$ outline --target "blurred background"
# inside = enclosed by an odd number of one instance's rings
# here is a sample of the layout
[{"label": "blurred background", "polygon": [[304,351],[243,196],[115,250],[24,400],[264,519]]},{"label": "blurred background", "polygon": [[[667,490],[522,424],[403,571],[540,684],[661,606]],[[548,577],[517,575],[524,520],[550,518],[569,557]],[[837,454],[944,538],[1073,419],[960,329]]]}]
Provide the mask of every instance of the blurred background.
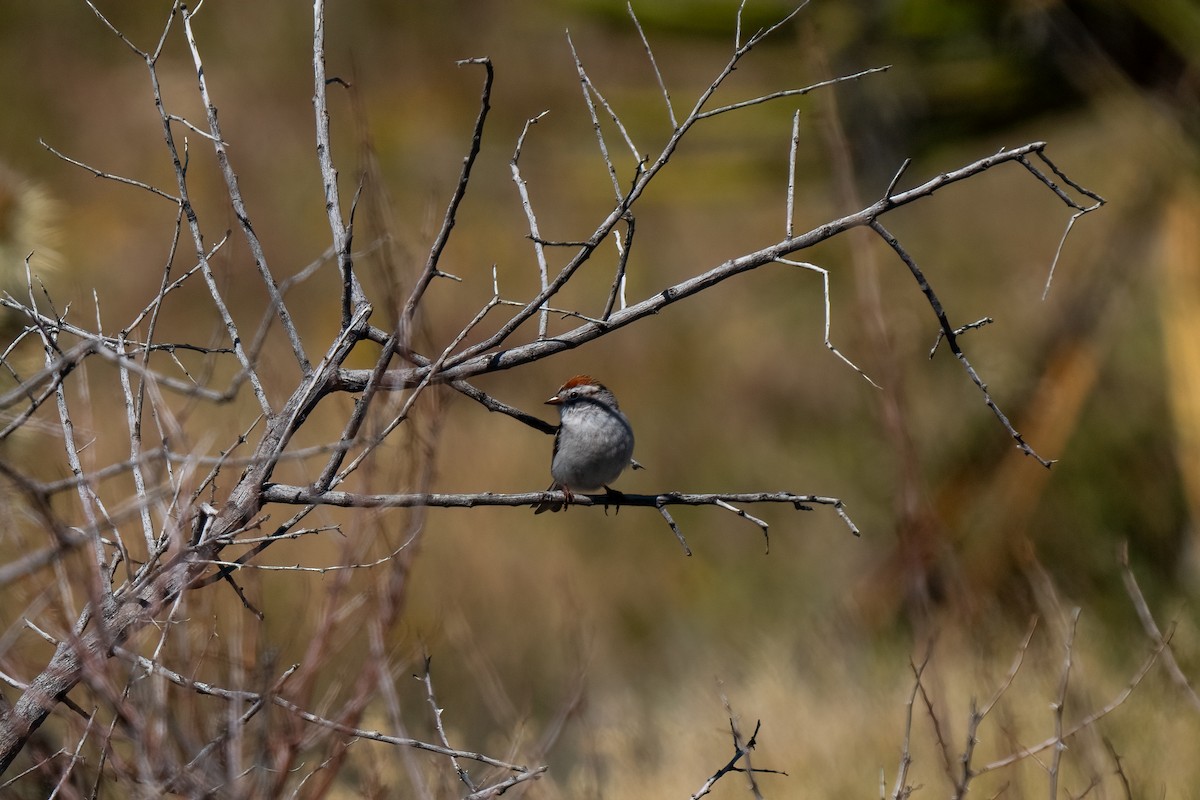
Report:
[{"label": "blurred background", "polygon": [[[928,358],[938,324],[906,268],[876,237],[851,233],[796,256],[829,270],[833,344],[883,387],[877,390],[824,348],[821,276],[782,265],[741,276],[583,348],[476,382],[496,398],[551,420],[540,404],[570,375],[588,372],[613,389],[637,431],[639,470],[619,479],[623,491],[790,491],[840,497],[864,535],[856,540],[829,509],[747,508],[771,524],[770,554],[755,526],[714,508],[674,513],[695,554],[687,559],[657,513],[641,509],[538,515],[508,508],[429,512],[398,622],[388,633],[402,705],[414,736],[430,726],[419,686],[408,677],[428,651],[452,742],[472,750],[529,753],[563,721],[528,797],[686,797],[731,756],[726,699],[747,733],[762,721],[754,764],[790,773],[759,776],[766,796],[878,796],[881,769],[891,783],[904,739],[912,661],[932,652],[926,678],[939,729],[917,703],[910,782],[936,795],[964,744],[971,697],[986,698],[1002,683],[1033,616],[1040,620],[1020,674],[980,733],[979,763],[1050,737],[1070,608],[1081,607],[1067,720],[1078,720],[1116,697],[1152,649],[1122,582],[1122,547],[1188,676],[1200,674],[1195,618],[1200,470],[1200,201],[1197,182],[1200,9],[1185,0],[1008,0],[1004,2],[816,1],[743,61],[715,105],[887,64],[888,72],[700,123],[640,203],[627,285],[630,302],[783,237],[791,115],[801,112],[795,228],[805,231],[876,200],[908,157],[903,189],[1009,146],[1044,140],[1056,165],[1109,203],[1074,226],[1043,297],[1071,209],[1014,163],[953,186],[882,220],[923,268],[955,324],[994,319],[960,340],[992,395],[1052,470],[1019,453],[947,347]],[[525,120],[549,110],[527,136],[520,164],[546,239],[585,239],[611,207],[612,189],[583,102],[567,37],[642,151],[656,154],[672,131],[661,93],[625,4],[603,0],[464,0],[435,4],[360,1],[330,5],[327,69],[352,87],[330,93],[344,204],[365,177],[359,268],[375,296],[387,297],[427,252],[467,151],[483,72],[455,60],[488,55],[497,73],[482,153],[442,268],[464,279],[433,284],[424,320],[431,355],[441,350],[491,296],[494,264],[503,297],[523,301],[536,291],[536,261],[508,164]],[[145,65],[76,0],[0,6],[0,248],[7,291],[23,293],[25,254],[58,308],[117,329],[154,297],[171,241],[175,206],[62,162],[39,141],[98,169],[174,189]],[[329,241],[313,141],[310,9],[291,3],[206,1],[195,23],[205,69],[255,227],[280,279],[320,258]],[[1073,795],[1194,797],[1198,713],[1160,668],[1153,669],[1119,709],[1078,739],[1060,787]],[[547,483],[551,438],[443,392],[434,491],[540,491]],[[331,576],[265,571],[245,580],[266,621],[253,620],[223,586],[206,588],[211,630],[239,629],[248,671],[299,660]],[[737,2],[641,0],[633,4],[681,117],[719,72],[732,52]],[[338,792],[456,793],[379,746],[363,743]],[[341,318],[328,266],[289,295],[311,352],[323,350]],[[236,226],[209,145],[191,134],[189,173],[210,241]],[[202,121],[190,57],[174,28],[158,64],[171,112]],[[407,516],[326,514],[369,553],[386,554],[404,539]],[[215,261],[251,330],[263,305],[239,234]],[[152,50],[166,22],[167,3],[100,4],[133,43]],[[977,779],[986,795],[1045,796],[1046,765],[1032,759]],[[554,305],[598,314],[612,279],[612,252],[572,283]],[[170,318],[165,339],[209,341],[219,334],[198,285]],[[252,419],[237,405],[188,417],[190,436],[215,451]],[[267,550],[263,563],[321,566],[344,555],[332,534]],[[92,388],[96,458],[129,446],[102,429],[119,404],[111,379]],[[45,479],[69,474],[53,447],[32,446],[20,457]],[[791,5],[751,0],[743,12],[744,33],[774,23]],[[2,656],[7,670],[30,677],[41,654],[16,640]],[[37,577],[9,589],[8,626],[37,594]],[[347,661],[372,658],[353,624],[343,634]],[[383,464],[367,479],[376,491],[403,491]],[[714,796],[745,796],[744,776],[729,775]],[[628,182],[632,161],[613,134],[607,140]],[[282,397],[294,380],[284,361],[272,373]],[[374,322],[386,328],[397,309],[380,302]],[[30,542],[9,533],[0,552]]]}]

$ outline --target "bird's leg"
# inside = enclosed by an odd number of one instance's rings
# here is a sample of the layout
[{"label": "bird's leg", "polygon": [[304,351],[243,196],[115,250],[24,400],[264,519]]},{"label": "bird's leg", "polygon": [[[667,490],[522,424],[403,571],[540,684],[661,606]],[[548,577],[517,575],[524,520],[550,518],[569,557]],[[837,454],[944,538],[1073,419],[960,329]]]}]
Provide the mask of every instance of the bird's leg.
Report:
[{"label": "bird's leg", "polygon": [[619,514],[620,507],[624,499],[623,493],[608,486],[604,485],[606,495],[604,507],[606,516],[610,502],[616,506],[615,514]]}]

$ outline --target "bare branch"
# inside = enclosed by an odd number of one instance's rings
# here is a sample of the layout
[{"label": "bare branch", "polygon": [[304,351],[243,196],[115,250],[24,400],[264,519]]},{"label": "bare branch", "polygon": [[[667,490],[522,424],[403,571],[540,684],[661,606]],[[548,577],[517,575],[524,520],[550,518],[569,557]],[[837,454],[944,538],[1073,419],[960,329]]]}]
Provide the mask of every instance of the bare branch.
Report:
[{"label": "bare branch", "polygon": [[738,762],[747,759],[749,755],[757,745],[757,736],[761,728],[761,721],[756,722],[756,726],[749,740],[742,742],[734,721],[731,717],[730,722],[731,735],[734,742],[734,754],[728,763],[719,769],[694,793],[690,796],[692,800],[696,800],[710,793],[714,785],[723,777],[732,772],[749,772],[761,774],[774,774],[787,776],[786,772],[778,770],[758,768],[742,768],[737,766]]},{"label": "bare branch", "polygon": [[485,69],[485,79],[480,102],[480,108],[476,121],[468,154],[463,161],[463,167],[445,214],[441,228],[431,248],[424,270],[416,282],[401,314],[399,328],[402,335],[402,343],[408,348],[409,329],[415,317],[417,308],[429,284],[434,278],[444,274],[439,269],[440,259],[456,221],[457,212],[465,195],[473,167],[480,150],[484,127],[490,107],[490,98],[494,74],[490,58],[472,58],[457,62],[460,66],[469,64],[482,65]]},{"label": "bare branch", "polygon": [[1122,570],[1122,576],[1126,589],[1146,633],[1155,644],[1162,648],[1162,661],[1173,681],[1196,711],[1200,711],[1200,698],[1179,665],[1165,637],[1157,624],[1133,572],[1129,561],[1128,542],[1122,542],[1119,557]]},{"label": "bare branch", "polygon": [[[186,173],[185,159],[181,158],[172,129],[170,118],[164,103],[162,90],[154,60],[147,61],[155,104],[162,122],[164,141],[172,160],[180,201],[192,238],[197,260],[214,306],[221,318],[235,355],[243,368],[233,387],[243,380],[249,380],[263,414],[270,417],[273,413],[260,378],[242,344],[242,337],[221,292],[217,281],[212,270],[202,230],[191,202]],[[178,7],[186,19],[187,11],[183,4],[179,2]],[[219,131],[213,128],[214,137],[219,140]],[[216,110],[206,104],[214,116]],[[218,144],[218,152],[223,153],[223,149]]]},{"label": "bare branch", "polygon": [[992,398],[986,385],[979,376],[957,343],[957,337],[935,292],[916,263],[894,236],[876,219],[870,222],[870,227],[895,251],[910,270],[929,303],[940,324],[949,347],[983,395],[985,403],[1025,454],[1032,457],[1045,467],[1049,469],[1054,462],[1043,458],[1026,442]]},{"label": "bare branch", "polygon": [[626,269],[635,230],[635,220],[632,214],[627,214],[625,235],[623,239],[614,230],[613,239],[618,251],[618,263],[612,287],[600,320],[606,320],[610,318],[618,297],[620,301],[620,310],[624,310],[628,305],[626,297]]},{"label": "bare branch", "polygon": [[828,271],[811,263],[795,261],[783,258],[779,258],[779,263],[798,267],[819,273],[822,277],[823,285],[824,311],[824,337],[823,342],[826,347],[844,363],[853,369],[875,388],[880,388],[878,384],[860,368],[839,351],[831,342],[830,337],[831,314],[829,292],[829,276]]},{"label": "bare branch", "polygon": [[[969,330],[974,330],[995,322],[991,317],[985,317],[974,322],[966,324],[955,329],[954,334],[958,337]],[[929,353],[929,358],[932,359],[945,335],[945,331],[939,328],[935,341]]]},{"label": "bare branch", "polygon": [[635,13],[631,2],[627,2],[627,11],[635,27],[642,42],[648,58],[652,67],[664,99],[664,103],[673,129],[679,127],[669,93],[645,33]]},{"label": "bare branch", "polygon": [[[102,24],[131,50],[142,59],[149,60],[151,56],[137,47],[118,29],[100,11],[91,0],[84,0],[85,4],[89,7]],[[168,19],[167,28],[169,29],[170,23],[173,19],[175,15],[175,6],[173,5]]]},{"label": "bare branch", "polygon": [[265,252],[250,221],[249,213],[242,198],[238,178],[232,167],[220,128],[216,106],[210,95],[198,47],[193,34],[191,23],[192,16],[184,2],[180,6],[184,33],[193,59],[200,95],[208,116],[208,126],[218,165],[225,180],[229,200],[247,241],[272,305],[276,311],[302,373],[309,374],[311,368],[296,328],[268,265]]},{"label": "bare branch", "polygon": [[[533,210],[526,182],[521,176],[518,164],[525,139],[531,126],[535,124],[550,112],[544,111],[535,117],[527,119],[517,141],[510,164],[512,179],[517,188],[523,209],[526,215],[538,265],[542,294],[547,298],[549,297],[548,270],[544,245],[539,232],[536,216]],[[549,309],[543,300],[540,309],[538,332],[539,339],[547,335]]]},{"label": "bare branch", "polygon": [[327,77],[325,58],[325,0],[316,0],[313,5],[314,32],[313,41],[313,70],[314,86],[313,103],[316,127],[317,158],[322,177],[326,213],[332,237],[332,249],[337,261],[343,285],[342,306],[342,328],[349,328],[352,314],[366,303],[366,297],[353,269],[350,231],[341,209],[338,173],[333,163],[327,91],[330,81]]},{"label": "bare branch", "polygon": [[[508,494],[487,492],[471,494],[360,494],[337,491],[317,492],[308,487],[268,483],[263,489],[263,502],[299,505],[323,505],[360,508],[406,508],[417,507],[472,508],[482,506],[522,507],[545,501],[568,502],[561,491]],[[672,492],[657,494],[614,493],[607,495],[590,495],[571,493],[570,502],[571,506],[614,507],[651,507],[659,509],[690,556],[690,551],[673,520],[664,510],[668,505],[713,505],[731,510],[756,524],[766,532],[765,523],[729,505],[733,503],[783,503],[792,505],[796,510],[810,510],[813,505],[831,506],[855,536],[861,533],[846,513],[842,501],[836,498],[813,495],[800,495],[786,492],[770,493],[733,493],[699,494]]]},{"label": "bare branch", "polygon": [[796,17],[808,4],[809,0],[803,0],[790,12],[777,22],[765,29],[761,29],[751,36],[746,43],[742,45],[742,22],[741,17],[746,1],[742,0],[737,11],[735,43],[736,55],[739,57],[749,52],[755,45],[775,32]]},{"label": "bare branch", "polygon": [[850,81],[854,81],[873,74],[877,74],[888,71],[892,66],[888,65],[880,67],[865,69],[855,73],[818,82],[805,87],[774,92],[747,100],[723,106],[696,114],[696,119],[700,120],[731,112],[783,98],[803,96],[821,88]]},{"label": "bare branch", "polygon": [[1067,205],[1077,210],[1068,220],[1055,252],[1048,274],[1042,297],[1044,301],[1049,292],[1057,265],[1068,237],[1078,219],[1086,214],[1098,209],[1107,202],[1099,195],[1083,187],[1071,179],[1064,173],[1043,153],[1037,153],[1038,158],[1058,177],[1076,191],[1092,200],[1092,204],[1086,207],[1076,202],[1053,181],[1026,158],[1021,160],[1022,165],[1050,189]]},{"label": "bare branch", "polygon": [[800,113],[798,109],[793,115],[792,128],[789,151],[785,225],[785,238],[791,239],[794,235],[794,222],[796,167],[796,163],[799,141],[799,123]]},{"label": "bare branch", "polygon": [[975,700],[971,700],[971,711],[969,716],[965,747],[960,758],[961,771],[959,776],[954,779],[954,800],[960,800],[967,795],[971,780],[982,771],[971,766],[975,746],[978,742],[978,730],[980,725],[1008,690],[1020,669],[1037,625],[1037,617],[1032,617],[1028,630],[1018,649],[1011,666],[1005,677],[987,702],[981,708],[977,706]]},{"label": "bare branch", "polygon": [[1066,641],[1064,645],[1064,658],[1057,697],[1052,706],[1056,739],[1048,773],[1049,785],[1048,796],[1055,799],[1058,795],[1058,781],[1062,754],[1066,747],[1063,737],[1063,716],[1072,664],[1074,639],[1081,610],[1078,606],[1071,612]]},{"label": "bare branch", "polygon": [[[431,658],[427,653],[424,658],[424,666],[421,680],[426,690],[426,699],[433,715],[436,731],[443,746],[447,749],[451,748],[442,720],[443,709],[438,704],[435,697],[430,668]],[[456,755],[450,755],[451,763],[461,782],[473,793],[477,792],[478,788],[465,768],[460,764]]]},{"label": "bare branch", "polygon": [[685,555],[689,557],[693,555],[692,551],[673,517],[667,509],[665,502],[656,502],[656,508],[679,542]]},{"label": "bare branch", "polygon": [[750,514],[742,509],[736,507],[722,500],[718,500],[714,504],[721,508],[727,510],[752,523],[761,529],[765,542],[765,553],[769,554],[770,547],[769,532],[769,527],[767,523],[761,519]]},{"label": "bare branch", "polygon": [[180,198],[144,182],[106,172],[67,156],[39,138],[39,143],[47,150],[57,157],[66,162],[81,168],[91,173],[96,177],[136,187],[144,190],[179,205],[183,202]]},{"label": "bare branch", "polygon": [[907,782],[909,768],[912,764],[911,745],[911,734],[914,703],[918,692],[923,692],[922,677],[932,655],[932,640],[920,665],[910,662],[910,667],[914,676],[913,686],[906,702],[904,735],[900,762],[892,795],[893,800],[905,800],[911,795],[912,789]]},{"label": "bare branch", "polygon": [[1008,766],[1029,757],[1034,756],[1070,738],[1079,732],[1088,728],[1123,704],[1137,687],[1155,663],[1167,643],[1163,642],[1154,649],[1129,681],[1125,688],[1108,703],[1057,734],[1041,742],[991,762],[977,769],[974,774],[978,775]]},{"label": "bare branch", "polygon": [[597,143],[611,180],[617,202],[621,203],[622,191],[616,168],[611,158],[593,99],[594,96],[605,108],[625,140],[632,154],[634,163],[641,165],[643,158],[616,114],[588,76],[577,53],[573,40],[568,31],[567,40],[570,48]]},{"label": "bare branch", "polygon": [[[373,508],[435,507],[454,508],[468,508],[478,506],[529,506],[544,500],[565,501],[564,493],[556,491],[506,494],[489,492],[454,494],[420,493],[414,494],[360,494],[336,491],[314,492],[306,487],[273,483],[264,485],[264,503],[304,504],[314,503],[342,507]],[[660,505],[716,505],[720,503],[782,503],[791,505],[797,510],[811,510],[810,505],[843,506],[842,501],[832,497],[796,494],[787,492],[729,493],[715,493],[709,494],[670,492],[659,494],[642,494],[620,493],[591,495],[572,492],[570,502],[571,507],[602,507],[606,504],[615,507],[656,507]]]},{"label": "bare branch", "polygon": [[459,759],[473,760],[491,766],[521,773],[530,771],[528,767],[499,760],[480,753],[449,748],[417,740],[347,726],[304,709],[276,693],[283,682],[298,666],[292,666],[276,683],[276,689],[266,695],[250,691],[229,689],[187,677],[147,658],[119,647],[116,652],[127,660],[135,663],[149,673],[160,675],[175,684],[201,694],[231,700],[254,703],[269,702],[308,722],[343,734],[402,747],[409,747]]}]

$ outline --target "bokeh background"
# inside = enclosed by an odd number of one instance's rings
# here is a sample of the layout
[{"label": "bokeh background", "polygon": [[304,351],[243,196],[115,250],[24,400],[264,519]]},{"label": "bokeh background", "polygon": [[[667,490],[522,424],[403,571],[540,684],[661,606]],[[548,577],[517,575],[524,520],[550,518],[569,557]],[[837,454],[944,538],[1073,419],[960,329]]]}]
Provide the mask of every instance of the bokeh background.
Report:
[{"label": "bokeh background", "polygon": [[[533,412],[566,377],[586,371],[612,387],[635,426],[642,471],[625,474],[618,487],[632,492],[788,490],[841,497],[864,534],[856,540],[829,510],[748,509],[771,523],[770,554],[755,527],[716,509],[681,509],[675,515],[695,554],[687,559],[658,515],[641,509],[534,516],[512,508],[430,512],[399,622],[388,634],[400,695],[414,735],[429,730],[420,687],[407,677],[430,652],[452,742],[472,750],[528,752],[566,715],[530,797],[687,797],[731,755],[726,698],[746,732],[763,721],[754,763],[789,773],[759,777],[766,796],[878,797],[882,769],[890,789],[904,739],[911,662],[932,653],[926,677],[940,727],[918,706],[911,739],[917,796],[947,791],[938,731],[953,762],[964,746],[971,697],[986,698],[1001,684],[1033,616],[1039,619],[1022,671],[981,731],[977,761],[999,758],[1050,737],[1071,608],[1081,608],[1066,719],[1077,720],[1116,697],[1151,649],[1121,579],[1123,547],[1188,676],[1198,674],[1196,517],[1200,509],[1200,204],[1196,176],[1200,10],[1187,1],[816,2],[747,58],[717,98],[723,103],[885,64],[891,70],[797,100],[781,100],[700,124],[641,203],[627,291],[631,302],[782,236],[791,115],[801,111],[796,226],[803,231],[878,198],[907,157],[904,187],[1009,146],[1043,139],[1054,162],[1109,203],[1075,225],[1042,298],[1070,210],[1015,164],[951,187],[884,218],[926,272],[955,323],[996,320],[961,340],[992,394],[1052,470],[1020,455],[946,348],[929,358],[937,323],[904,266],[874,238],[845,235],[800,256],[829,270],[833,344],[884,386],[877,390],[825,350],[820,276],[782,265],[740,277],[581,349],[477,381],[489,394]],[[422,262],[456,178],[478,107],[481,70],[454,61],[488,55],[497,68],[492,110],[475,178],[442,266],[464,281],[435,283],[424,320],[432,351],[440,350],[491,295],[494,264],[504,297],[522,300],[536,290],[536,264],[508,164],[525,119],[550,111],[528,134],[521,162],[544,236],[569,241],[587,236],[612,203],[565,33],[642,150],[655,153],[671,132],[662,97],[624,4],[602,0],[355,2],[330,5],[328,69],[353,87],[330,95],[345,199],[365,172],[364,281],[387,297],[386,248],[404,271]],[[38,140],[99,169],[168,187],[174,184],[144,66],[80,1],[50,0],[0,6],[0,215],[6,277],[27,253],[58,307],[118,327],[154,296],[176,210],[146,193],[97,178],[54,157]],[[207,0],[195,22],[206,70],[255,227],[280,278],[301,271],[329,246],[312,133],[311,8],[293,3]],[[1157,666],[1118,709],[1074,743],[1061,784],[1070,795],[1195,797],[1198,712]],[[439,491],[534,491],[548,483],[549,438],[446,392],[433,487]],[[253,646],[208,657],[252,670],[299,659],[331,576],[269,571],[245,579],[266,620],[256,622],[222,586],[207,588],[205,631],[235,626]],[[730,57],[737,2],[638,0],[635,7],[680,114]],[[378,745],[364,743],[337,791],[392,797],[453,792]],[[290,294],[310,349],[323,349],[340,318],[328,267]],[[191,135],[191,175],[210,238],[236,226],[204,141]],[[173,112],[201,120],[190,59],[176,30],[159,61]],[[979,778],[984,796],[1045,796],[1047,754]],[[152,48],[164,25],[167,3],[107,4],[100,7],[139,46]],[[246,320],[256,321],[263,305],[238,235],[217,260]],[[396,546],[407,517],[325,514],[376,555]],[[332,534],[268,550],[263,563],[321,566],[345,554]],[[248,421],[238,404],[188,417],[193,438],[215,449]],[[612,276],[598,262],[555,305],[598,313]],[[128,446],[104,433],[119,400],[110,380],[92,389],[96,458]],[[208,341],[214,320],[181,304],[170,321],[171,337]],[[788,13],[787,3],[748,2],[742,28],[752,31]],[[29,677],[40,652],[12,637],[5,669]],[[31,448],[23,460],[46,478],[67,474],[53,448]],[[38,577],[7,590],[10,627],[37,590]],[[347,662],[372,657],[352,623],[342,641]],[[744,776],[729,775],[713,796],[745,796]],[[375,490],[402,491],[380,464]],[[271,373],[287,391],[286,361]],[[630,158],[609,138],[628,177]]]}]

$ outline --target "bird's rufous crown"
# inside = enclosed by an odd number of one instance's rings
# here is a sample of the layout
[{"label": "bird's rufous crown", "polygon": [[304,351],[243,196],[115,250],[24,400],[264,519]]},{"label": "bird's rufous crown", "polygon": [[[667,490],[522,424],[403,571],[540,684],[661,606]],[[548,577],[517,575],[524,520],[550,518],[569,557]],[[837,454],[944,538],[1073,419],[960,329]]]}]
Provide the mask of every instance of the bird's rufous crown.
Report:
[{"label": "bird's rufous crown", "polygon": [[561,388],[563,391],[583,385],[599,385],[591,376],[581,374],[573,377],[566,381]]}]

